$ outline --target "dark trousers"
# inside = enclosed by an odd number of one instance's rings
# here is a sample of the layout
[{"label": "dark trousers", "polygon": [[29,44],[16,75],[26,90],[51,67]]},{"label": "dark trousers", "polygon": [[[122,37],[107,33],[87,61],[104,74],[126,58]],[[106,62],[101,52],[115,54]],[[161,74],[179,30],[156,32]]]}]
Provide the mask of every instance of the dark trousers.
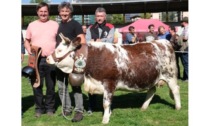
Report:
[{"label": "dark trousers", "polygon": [[[39,72],[40,76],[40,86],[36,88],[33,88],[34,97],[35,107],[35,111],[37,112],[44,113],[45,111],[48,112],[54,112],[55,110],[55,85],[56,79],[55,68],[46,63],[46,58],[40,58],[38,65]],[[44,80],[46,84],[46,95],[44,98],[43,91],[43,90]],[[32,85],[35,80],[33,79],[31,79]]]},{"label": "dark trousers", "polygon": [[176,60],[177,72],[178,72],[177,77],[179,79],[181,79],[180,71],[179,60],[181,58],[181,54],[179,53],[175,53]]},{"label": "dark trousers", "polygon": [[181,53],[181,61],[183,65],[184,69],[183,78],[183,80],[188,80],[188,53]]},{"label": "dark trousers", "polygon": [[92,96],[89,92],[88,94],[89,100],[88,106],[88,110],[93,110],[91,111],[95,110],[96,104],[96,95],[93,94]]},{"label": "dark trousers", "polygon": [[[72,103],[68,90],[69,74],[62,72],[60,69],[56,68],[56,73],[58,82],[58,86],[59,96],[63,105],[63,106],[64,111],[70,111],[68,112],[72,111],[72,107],[71,103]],[[75,111],[83,113],[83,108],[84,110],[83,103],[83,96],[81,86],[70,86],[72,87],[72,91],[74,95],[75,105],[75,109],[74,109]],[[63,87],[64,89],[64,77],[65,79],[65,91],[64,91]],[[63,97],[66,100],[64,101],[63,102]]]}]

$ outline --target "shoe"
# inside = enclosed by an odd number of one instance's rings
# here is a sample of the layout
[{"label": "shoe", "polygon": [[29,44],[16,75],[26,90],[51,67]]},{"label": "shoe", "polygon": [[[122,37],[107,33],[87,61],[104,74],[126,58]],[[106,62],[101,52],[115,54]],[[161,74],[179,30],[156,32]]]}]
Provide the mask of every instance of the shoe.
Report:
[{"label": "shoe", "polygon": [[188,79],[184,79],[186,80],[183,80],[183,82],[187,82],[188,84]]},{"label": "shoe", "polygon": [[64,111],[64,115],[67,116],[71,116],[72,112]]},{"label": "shoe", "polygon": [[43,113],[37,112],[35,114],[36,119],[37,118],[41,117],[41,114]]},{"label": "shoe", "polygon": [[83,118],[83,113],[79,112],[75,112],[77,113],[75,114],[73,119],[70,121],[74,122],[78,122],[82,120]]},{"label": "shoe", "polygon": [[50,111],[48,112],[47,113],[48,116],[53,116],[54,114],[54,113]]},{"label": "shoe", "polygon": [[[65,112],[58,115],[60,116],[71,116],[72,114],[72,112],[67,111],[63,111]],[[65,115],[63,115],[63,114],[64,114]]]},{"label": "shoe", "polygon": [[92,115],[93,113],[93,111],[92,110],[88,110],[87,113],[88,115]]}]

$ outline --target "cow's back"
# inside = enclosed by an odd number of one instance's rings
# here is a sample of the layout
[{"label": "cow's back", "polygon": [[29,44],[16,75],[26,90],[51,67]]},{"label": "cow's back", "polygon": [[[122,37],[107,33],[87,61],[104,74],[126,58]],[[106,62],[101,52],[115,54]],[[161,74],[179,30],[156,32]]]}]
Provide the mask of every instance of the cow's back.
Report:
[{"label": "cow's back", "polygon": [[[163,74],[168,72],[169,68],[173,69],[174,65],[172,62],[175,58],[173,53],[173,49],[168,41],[162,41],[147,43],[145,42],[132,45],[121,45],[104,44],[90,45],[88,48],[88,57],[85,75],[92,77],[97,80],[100,81],[112,80],[120,89],[120,85],[126,85],[130,88],[137,88],[146,89],[151,87],[158,82],[161,77],[164,77]],[[171,67],[168,66],[172,63]]]}]

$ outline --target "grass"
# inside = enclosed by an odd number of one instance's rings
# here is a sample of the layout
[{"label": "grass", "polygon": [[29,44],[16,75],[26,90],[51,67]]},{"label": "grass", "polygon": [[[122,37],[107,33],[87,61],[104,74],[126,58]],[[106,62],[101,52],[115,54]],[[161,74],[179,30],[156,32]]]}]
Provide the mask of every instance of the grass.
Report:
[{"label": "grass", "polygon": [[[146,96],[145,92],[138,93],[121,91],[117,91],[115,92],[112,104],[112,113],[109,124],[106,126],[188,126],[188,82],[182,82],[180,79],[178,82],[180,86],[180,93],[181,97],[182,109],[178,111],[174,109],[174,102],[169,95],[169,91],[167,85],[161,88],[157,88],[157,91],[147,110],[145,111],[140,111],[140,108],[144,101]],[[104,126],[101,124],[103,113],[102,99],[102,95],[97,95],[97,102],[96,111],[92,115],[88,116],[85,111],[85,116],[82,121],[77,123],[73,123],[70,121],[59,115],[61,112],[61,105],[60,100],[57,93],[58,89],[56,85],[56,112],[54,116],[50,117],[45,114],[38,118],[34,117],[35,112],[34,105],[32,88],[27,79],[27,78],[22,77],[22,109],[23,113],[22,120],[22,126]],[[88,97],[87,92],[83,92],[84,104],[85,109],[87,109]],[[24,62],[21,66],[26,66],[27,62],[27,56],[25,56]],[[70,93],[72,100],[74,96]],[[44,94],[46,89],[44,86]],[[69,92],[71,92],[71,88],[69,88]],[[181,66],[181,72],[183,69]],[[72,118],[72,116],[67,118]]]}]

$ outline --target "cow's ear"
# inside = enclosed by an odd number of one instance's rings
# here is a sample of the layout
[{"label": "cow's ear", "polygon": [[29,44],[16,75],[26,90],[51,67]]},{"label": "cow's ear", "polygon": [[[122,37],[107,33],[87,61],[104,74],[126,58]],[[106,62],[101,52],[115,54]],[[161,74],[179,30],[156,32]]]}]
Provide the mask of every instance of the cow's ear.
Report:
[{"label": "cow's ear", "polygon": [[80,37],[76,37],[72,42],[73,42],[73,46],[78,47],[81,43],[81,38]]}]

